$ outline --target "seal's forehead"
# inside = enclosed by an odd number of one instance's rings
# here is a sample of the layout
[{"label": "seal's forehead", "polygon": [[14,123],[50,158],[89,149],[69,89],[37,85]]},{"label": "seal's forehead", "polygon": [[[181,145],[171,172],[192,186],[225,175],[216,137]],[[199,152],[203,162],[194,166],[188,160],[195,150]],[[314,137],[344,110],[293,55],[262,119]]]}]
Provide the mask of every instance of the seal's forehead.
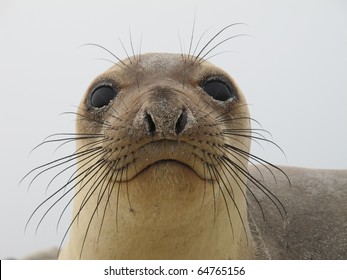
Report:
[{"label": "seal's forehead", "polygon": [[164,71],[168,69],[173,69],[182,65],[184,62],[183,56],[179,54],[159,53],[151,53],[147,54],[141,55],[140,59],[138,63],[139,65],[148,71]]},{"label": "seal's forehead", "polygon": [[166,79],[175,80],[179,82],[190,80],[192,82],[196,82],[202,80],[204,76],[218,75],[227,76],[227,74],[222,70],[207,61],[201,60],[191,55],[191,56],[174,53],[146,53],[139,56],[131,57],[118,63],[119,64],[113,66],[100,76],[103,78],[116,79],[119,83],[124,85],[135,84],[138,86],[139,83],[152,83],[154,79]]},{"label": "seal's forehead", "polygon": [[133,81],[142,82],[147,81],[152,82],[152,79],[164,78],[181,81],[184,78],[194,78],[198,70],[201,66],[201,63],[197,62],[191,55],[188,59],[186,55],[166,53],[147,53],[139,56],[130,58],[124,61],[124,65],[119,64],[120,67],[112,68],[123,81]]}]

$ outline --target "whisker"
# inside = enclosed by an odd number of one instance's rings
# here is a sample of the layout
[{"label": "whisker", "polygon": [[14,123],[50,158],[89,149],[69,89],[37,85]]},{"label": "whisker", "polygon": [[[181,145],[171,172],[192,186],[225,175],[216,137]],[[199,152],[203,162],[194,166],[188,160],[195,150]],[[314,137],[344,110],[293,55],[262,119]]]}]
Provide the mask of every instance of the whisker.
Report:
[{"label": "whisker", "polygon": [[[223,189],[220,184],[218,178],[219,177],[225,186],[224,180],[221,177],[219,173],[216,169],[215,166],[211,165],[212,167],[212,171],[214,174],[215,179],[218,184],[218,187],[223,197],[224,202],[226,207],[228,217],[231,228],[233,239],[234,237],[234,232],[233,225],[230,212],[229,206],[226,199]],[[228,188],[225,187],[233,204],[237,210],[239,214],[239,212],[238,208],[232,195],[229,191]],[[218,175],[218,176],[216,175],[217,173]],[[242,222],[242,217],[241,220]]]},{"label": "whisker", "polygon": [[[85,134],[67,133],[56,133],[51,135],[50,135],[44,139],[41,143],[37,145],[32,149],[30,153],[31,153],[40,147],[49,143],[61,142],[63,141],[76,140],[76,141],[80,140],[96,138],[99,138],[103,136],[103,134]],[[62,138],[51,140],[47,140],[50,138],[55,137],[57,136],[75,136],[73,137]]]},{"label": "whisker", "polygon": [[[268,165],[277,170],[283,175],[284,175],[290,185],[290,180],[288,176],[282,169],[275,165],[261,158],[247,152],[242,150],[235,147],[233,149],[245,155],[247,155],[252,158],[252,159],[258,161],[256,162],[262,163],[262,164],[265,168],[267,164]],[[266,168],[270,171],[271,171],[270,168]],[[275,176],[273,173],[273,177],[275,178]],[[265,163],[266,165],[263,164]]]},{"label": "whisker", "polygon": [[131,57],[129,55],[121,39],[119,37],[119,42],[120,42],[123,49],[126,54],[127,57],[130,63],[132,63]]},{"label": "whisker", "polygon": [[204,153],[204,155],[205,159],[204,159],[206,164],[207,170],[211,179],[210,181],[212,185],[213,203],[214,214],[213,221],[213,222],[214,227],[216,222],[217,208],[216,200],[215,187],[215,183],[216,179],[212,174],[210,167],[210,165],[207,160],[206,157],[206,153]]},{"label": "whisker", "polygon": [[265,194],[268,199],[274,204],[277,209],[283,220],[285,220],[284,218],[283,211],[286,216],[287,214],[285,208],[281,201],[267,188],[258,180],[253,176],[246,170],[245,170],[238,165],[236,164],[227,157],[222,157],[229,163],[242,174],[259,189],[259,190]]},{"label": "whisker", "polygon": [[[62,165],[73,160],[77,159],[87,153],[92,152],[90,151],[84,151],[80,152],[77,152],[61,158],[57,159],[45,164],[39,166],[33,169],[29,172],[21,179],[20,184],[29,176],[34,172],[40,170],[40,169],[45,168],[44,170],[39,172],[30,182],[28,187],[28,191],[29,190],[34,181],[42,174],[49,170]],[[101,148],[96,148],[91,150],[97,150]]]},{"label": "whisker", "polygon": [[[93,195],[103,181],[107,178],[108,174],[108,172],[104,175],[102,175],[105,171],[110,171],[105,168],[103,172],[96,178],[91,187],[90,190],[93,189],[87,199],[86,196],[89,194],[86,194],[85,198],[84,197],[85,203],[83,204],[81,204],[80,210],[77,212],[80,213],[85,206],[89,200]],[[108,188],[105,188],[101,196],[100,200],[97,200],[96,205],[88,223],[85,234],[84,235],[80,253],[80,259],[82,256],[83,250],[86,239],[92,222],[98,210],[100,204],[105,193],[107,189]]]},{"label": "whisker", "polygon": [[132,52],[133,57],[136,57],[136,54],[134,50],[133,42],[131,30],[130,25],[129,28],[129,34],[130,44]]},{"label": "whisker", "polygon": [[[81,172],[81,169],[86,166],[92,161],[96,158],[92,158],[92,159],[78,168],[77,169],[74,173],[75,174],[80,174],[75,177],[83,176],[83,178],[76,184],[73,186],[75,187],[80,184],[81,188],[78,190],[76,192],[73,196],[68,202],[61,213],[58,220],[56,230],[58,229],[61,220],[63,215],[67,209],[68,207],[77,196],[83,189],[93,178],[93,176],[90,176],[90,178],[85,182],[84,182],[87,176],[88,176],[93,172],[99,167],[104,165],[104,161],[99,161],[97,164],[92,167],[88,167],[88,168]],[[70,182],[73,179],[69,179]],[[84,202],[83,200],[81,204]]]},{"label": "whisker", "polygon": [[123,67],[119,65],[113,61],[109,59],[103,58],[96,58],[93,60],[99,61],[103,61],[111,63],[111,64],[119,67],[121,68]]},{"label": "whisker", "polygon": [[[227,167],[226,168],[227,171],[235,181],[237,184],[238,188],[242,189],[240,185],[236,179],[235,176],[237,177],[247,189],[255,200],[261,212],[264,221],[265,219],[265,214],[263,210],[262,206],[260,202],[250,187],[248,187],[247,183],[235,172],[229,162],[224,159],[224,157],[222,157],[220,158],[222,165]],[[247,203],[248,203],[248,199],[247,198],[243,191],[242,192],[243,194]]]},{"label": "whisker", "polygon": [[235,23],[233,24],[227,25],[227,26],[223,28],[212,37],[205,45],[200,51],[197,56],[196,55],[195,62],[196,60],[200,61],[200,57],[201,55],[208,46],[222,33],[226,30],[234,26],[240,25],[244,25],[244,23]]},{"label": "whisker", "polygon": [[212,58],[223,54],[230,53],[235,53],[235,51],[223,51],[219,52],[210,56],[205,58],[204,60],[207,61],[211,60]]},{"label": "whisker", "polygon": [[190,59],[191,51],[193,43],[194,37],[195,28],[196,18],[196,12],[195,10],[194,16],[193,25],[191,34],[189,48],[187,58],[188,61]]},{"label": "whisker", "polygon": [[192,57],[194,57],[196,52],[197,52],[197,50],[202,40],[206,34],[212,27],[211,25],[210,27],[205,30],[200,37],[195,47],[194,51],[192,55]]},{"label": "whisker", "polygon": [[[128,65],[124,63],[121,59],[112,52],[106,48],[101,45],[93,43],[88,43],[86,44],[81,45],[84,46],[94,46],[99,48],[109,53],[110,54],[122,65],[126,67],[130,67]],[[114,64],[116,64],[115,62]]]},{"label": "whisker", "polygon": [[235,35],[227,38],[221,41],[214,46],[202,56],[198,59],[198,62],[200,62],[205,59],[206,56],[219,46],[224,43],[233,39],[240,37],[251,36],[247,34],[237,34],[239,35]]},{"label": "whisker", "polygon": [[[99,237],[100,239],[101,232],[103,225],[106,213],[107,207],[109,205],[110,197],[111,197],[114,186],[113,182],[117,180],[112,178],[116,173],[116,178],[117,178],[119,171],[116,172],[112,172],[111,177],[108,181],[106,187],[105,186],[105,191],[108,190],[108,193],[107,198],[103,212],[102,218],[99,231],[98,233],[97,242],[99,242]],[[112,169],[112,166],[109,170],[110,173]],[[120,182],[118,187],[119,189],[120,187]],[[103,194],[100,198],[100,201],[102,198]],[[101,190],[100,191],[101,193]]]},{"label": "whisker", "polygon": [[[83,173],[76,176],[71,180],[70,180],[60,188],[57,190],[42,202],[37,206],[31,214],[25,226],[25,232],[30,222],[39,209],[41,209],[41,207],[49,201],[63,190],[70,184],[74,181],[78,179],[79,177],[83,175]],[[74,189],[79,182],[78,182],[71,188],[66,192],[64,194],[61,198],[57,199],[59,200],[63,198],[66,195],[72,190]],[[82,178],[80,182],[84,179]]]}]

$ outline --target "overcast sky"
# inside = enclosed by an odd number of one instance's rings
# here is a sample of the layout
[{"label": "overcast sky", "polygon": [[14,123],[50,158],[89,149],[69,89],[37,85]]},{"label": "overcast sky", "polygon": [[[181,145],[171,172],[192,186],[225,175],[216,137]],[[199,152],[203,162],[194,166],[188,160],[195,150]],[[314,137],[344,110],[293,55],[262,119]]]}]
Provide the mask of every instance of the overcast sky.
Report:
[{"label": "overcast sky", "polygon": [[227,71],[237,82],[247,98],[252,116],[271,132],[272,138],[285,151],[286,157],[275,147],[254,145],[251,151],[276,164],[316,168],[347,169],[347,2],[343,0],[311,1],[233,1],[229,0],[197,1],[182,0],[168,1],[133,1],[125,0],[103,1],[24,1],[0,0],[0,78],[1,108],[0,183],[0,215],[1,219],[0,258],[12,256],[19,257],[41,248],[46,248],[58,244],[63,230],[57,235],[55,227],[59,211],[55,212],[42,226],[35,238],[35,224],[24,234],[25,223],[33,209],[45,198],[45,185],[36,184],[27,192],[28,183],[17,186],[20,180],[27,171],[54,158],[54,145],[29,154],[32,148],[53,132],[74,132],[74,116],[60,114],[67,111],[74,111],[87,87],[94,77],[112,65],[98,58],[113,59],[106,52],[94,47],[79,47],[86,43],[96,43],[108,48],[123,59],[126,55],[118,39],[123,41],[126,48],[130,52],[129,33],[130,28],[135,49],[141,44],[141,52],[180,52],[180,35],[183,48],[187,50],[194,17],[196,12],[196,39],[207,30],[206,38],[213,36],[218,30],[231,23],[242,22],[248,24],[230,29],[223,38],[246,32],[251,37],[241,37],[221,46],[215,53],[229,51],[211,58],[212,62]]}]

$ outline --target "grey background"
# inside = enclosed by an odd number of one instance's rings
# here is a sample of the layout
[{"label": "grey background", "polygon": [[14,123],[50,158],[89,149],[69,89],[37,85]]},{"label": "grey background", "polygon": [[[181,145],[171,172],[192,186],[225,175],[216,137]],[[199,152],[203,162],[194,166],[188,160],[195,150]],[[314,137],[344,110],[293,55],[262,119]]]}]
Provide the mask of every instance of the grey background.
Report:
[{"label": "grey background", "polygon": [[108,48],[122,58],[126,56],[119,41],[120,37],[130,53],[129,27],[136,50],[142,38],[142,52],[180,52],[179,32],[184,49],[188,49],[194,14],[196,13],[196,39],[209,28],[206,38],[213,36],[219,29],[231,23],[244,22],[248,26],[239,26],[229,30],[225,36],[247,33],[253,36],[240,38],[223,45],[214,53],[230,51],[211,58],[211,62],[224,69],[234,77],[248,99],[252,116],[272,133],[272,139],[282,147],[286,156],[273,146],[253,144],[252,152],[276,164],[316,168],[347,169],[347,52],[347,2],[342,0],[313,1],[232,1],[228,0],[200,1],[119,1],[1,1],[0,3],[0,120],[1,124],[0,167],[0,232],[0,257],[19,257],[40,249],[58,245],[69,219],[69,213],[64,219],[57,234],[55,228],[60,209],[53,210],[35,236],[35,227],[39,219],[35,220],[24,234],[24,226],[32,210],[46,197],[45,187],[52,176],[44,177],[28,190],[28,180],[18,186],[20,179],[31,169],[73,149],[72,145],[59,152],[54,152],[55,146],[44,147],[29,155],[31,149],[50,134],[58,132],[74,132],[74,116],[60,114],[67,111],[74,111],[83,93],[93,78],[112,65],[96,58],[113,59],[107,53],[94,47],[79,47],[86,43],[97,43]]}]

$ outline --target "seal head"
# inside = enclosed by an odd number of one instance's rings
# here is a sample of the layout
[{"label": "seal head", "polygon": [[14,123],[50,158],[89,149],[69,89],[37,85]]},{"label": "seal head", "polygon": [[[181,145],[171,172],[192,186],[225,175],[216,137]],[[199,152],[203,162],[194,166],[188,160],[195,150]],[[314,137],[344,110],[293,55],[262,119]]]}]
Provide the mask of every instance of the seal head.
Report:
[{"label": "seal head", "polygon": [[250,258],[251,244],[247,222],[246,200],[245,196],[247,167],[250,144],[250,120],[245,98],[232,78],[222,70],[208,62],[177,54],[161,54],[153,53],[130,58],[115,65],[93,81],[82,100],[77,115],[77,134],[82,136],[77,143],[78,165],[75,177],[77,188],[74,200],[74,217],[71,227],[71,239],[61,253],[60,258],[115,259],[211,259]]}]

